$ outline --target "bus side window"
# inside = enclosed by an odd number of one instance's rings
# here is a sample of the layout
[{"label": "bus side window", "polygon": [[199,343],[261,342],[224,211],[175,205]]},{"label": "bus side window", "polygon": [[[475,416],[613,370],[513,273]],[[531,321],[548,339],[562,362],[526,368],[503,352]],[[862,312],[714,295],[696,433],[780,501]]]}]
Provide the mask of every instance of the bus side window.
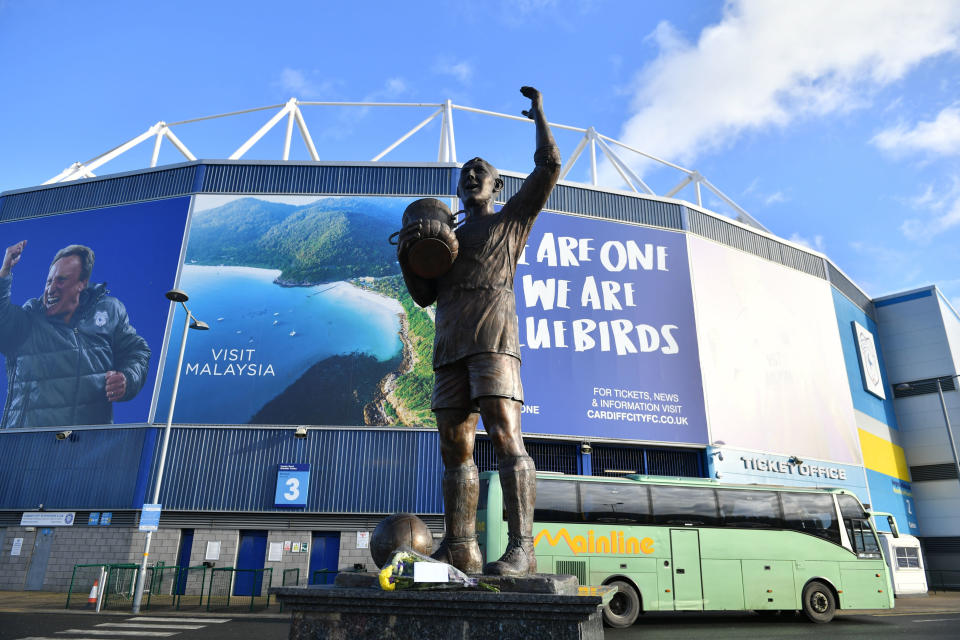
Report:
[{"label": "bus side window", "polygon": [[650,486],[654,523],[659,524],[677,525],[681,526],[686,524],[714,526],[720,523],[715,489],[707,488],[675,486]]},{"label": "bus side window", "polygon": [[839,525],[837,521],[833,496],[828,494],[796,493],[784,491],[780,493],[783,507],[785,528],[799,531],[827,539],[836,544],[841,544],[841,539]]},{"label": "bus side window", "polygon": [[577,483],[571,481],[538,479],[534,518],[535,522],[583,522],[583,516],[579,503]]},{"label": "bus side window", "polygon": [[605,483],[583,482],[580,487],[584,519],[588,522],[597,522],[643,524],[648,524],[650,520],[650,506],[647,486],[622,483]]},{"label": "bus side window", "polygon": [[722,525],[732,527],[755,527],[782,528],[783,522],[779,498],[776,492],[769,491],[736,490],[730,489],[717,489]]}]

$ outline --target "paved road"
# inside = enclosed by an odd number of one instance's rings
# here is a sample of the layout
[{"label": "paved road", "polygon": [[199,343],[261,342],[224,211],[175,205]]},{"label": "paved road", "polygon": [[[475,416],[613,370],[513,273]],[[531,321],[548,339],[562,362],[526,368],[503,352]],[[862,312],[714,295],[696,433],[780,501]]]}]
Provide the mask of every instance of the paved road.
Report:
[{"label": "paved road", "polygon": [[[828,625],[814,625],[801,616],[788,615],[763,618],[750,614],[730,614],[646,615],[630,629],[606,629],[606,640],[672,640],[709,638],[713,640],[742,640],[746,637],[765,638],[808,638],[816,636],[835,638],[859,638],[873,640],[893,638],[956,639],[960,613],[922,613],[900,614],[888,612],[869,615],[841,615]],[[135,616],[29,613],[0,613],[0,640],[121,640],[126,639],[157,640],[286,640],[290,623],[284,619],[247,616],[232,619],[228,618],[147,615]]]},{"label": "paved road", "polygon": [[606,629],[605,640],[679,640],[689,638],[708,638],[712,640],[742,640],[746,638],[810,638],[814,637],[835,638],[859,638],[873,640],[885,640],[889,638],[957,639],[960,613],[922,613],[900,614],[891,611],[868,615],[840,615],[827,625],[811,624],[804,616],[791,614],[769,617],[761,617],[754,614],[675,614],[645,615],[629,629]]},{"label": "paved road", "polygon": [[187,615],[170,615],[120,616],[108,615],[27,613],[0,613],[0,640],[194,640],[202,638],[206,640],[286,640],[289,633],[289,621],[285,619],[258,618],[253,616],[231,619],[227,617],[191,617]]}]

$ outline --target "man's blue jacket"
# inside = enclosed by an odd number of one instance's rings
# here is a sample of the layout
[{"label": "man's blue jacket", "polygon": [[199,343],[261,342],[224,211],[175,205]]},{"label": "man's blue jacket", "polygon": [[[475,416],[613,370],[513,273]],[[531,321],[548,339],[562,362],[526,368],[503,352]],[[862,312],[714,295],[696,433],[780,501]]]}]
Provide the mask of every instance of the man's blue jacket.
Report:
[{"label": "man's blue jacket", "polygon": [[151,350],[130,323],[124,305],[117,299],[108,295],[105,284],[90,285],[81,293],[79,305],[68,324],[58,317],[46,317],[40,298],[28,300],[22,308],[10,302],[12,276],[0,277],[0,351],[6,356],[7,392],[0,428],[111,424],[113,420],[113,408],[105,394],[105,374],[109,369],[123,373],[126,379],[126,391],[122,400],[132,399],[143,387],[147,375]]}]

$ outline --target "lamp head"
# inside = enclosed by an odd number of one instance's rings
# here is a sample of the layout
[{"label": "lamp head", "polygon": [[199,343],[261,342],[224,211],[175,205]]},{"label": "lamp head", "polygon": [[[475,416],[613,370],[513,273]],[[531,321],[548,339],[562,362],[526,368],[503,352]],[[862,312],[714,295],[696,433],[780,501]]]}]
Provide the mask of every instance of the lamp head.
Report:
[{"label": "lamp head", "polygon": [[165,293],[167,299],[173,302],[183,303],[189,300],[188,295],[184,292],[180,290],[176,289],[172,289]]}]

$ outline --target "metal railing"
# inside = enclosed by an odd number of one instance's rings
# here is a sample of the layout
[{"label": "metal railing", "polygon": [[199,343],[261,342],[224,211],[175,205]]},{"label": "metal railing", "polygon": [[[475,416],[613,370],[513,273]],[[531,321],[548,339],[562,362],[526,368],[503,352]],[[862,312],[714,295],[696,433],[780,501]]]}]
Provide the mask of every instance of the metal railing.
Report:
[{"label": "metal railing", "polygon": [[322,570],[316,570],[311,574],[310,585],[319,585],[334,584],[335,578],[339,571],[324,569]]},{"label": "metal railing", "polygon": [[283,570],[282,579],[282,586],[298,586],[299,582],[299,568],[292,568]]},{"label": "metal railing", "polygon": [[[239,569],[231,567],[211,569],[207,599],[207,611],[228,609],[232,606],[242,606],[251,611],[258,607],[264,609],[270,607],[270,599],[269,588],[272,584],[272,568],[260,569]],[[235,594],[238,590],[242,592],[249,591],[249,593]],[[236,584],[239,578],[241,584]]]},{"label": "metal railing", "polygon": [[[213,568],[203,565],[189,567],[167,566],[160,563],[147,569],[144,609],[204,609],[208,611],[242,607],[250,611],[269,608],[271,604],[269,589],[272,585],[273,569],[257,569]],[[134,593],[139,564],[75,564],[65,604],[66,609],[129,609]],[[299,582],[299,569],[295,568],[283,571],[283,586],[296,586]],[[89,601],[95,582],[97,587],[93,603]]]}]

